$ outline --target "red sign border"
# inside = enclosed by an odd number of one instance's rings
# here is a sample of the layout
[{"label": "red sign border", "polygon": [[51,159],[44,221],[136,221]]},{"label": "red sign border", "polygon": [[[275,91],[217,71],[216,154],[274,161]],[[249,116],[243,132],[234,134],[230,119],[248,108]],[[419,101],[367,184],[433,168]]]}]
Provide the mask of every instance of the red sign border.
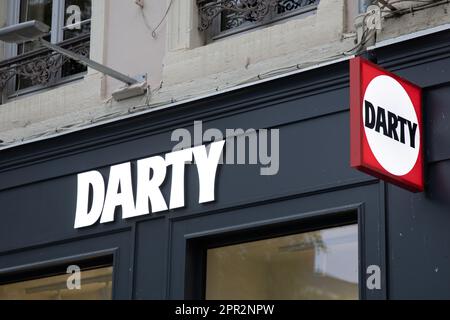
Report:
[{"label": "red sign border", "polygon": [[[413,192],[424,192],[424,171],[423,166],[424,162],[423,155],[424,138],[423,125],[423,110],[418,116],[419,128],[421,135],[420,139],[421,143],[419,151],[419,157],[413,169],[420,165],[421,175],[420,184],[416,184],[401,177],[393,175],[386,171],[372,166],[364,161],[363,152],[362,148],[365,138],[362,113],[363,96],[362,79],[362,64],[367,64],[400,82],[403,82],[419,90],[421,98],[422,96],[422,88],[392,73],[369,61],[361,57],[356,57],[350,60],[350,146],[351,151],[350,157],[351,167],[363,172],[369,174],[393,184]],[[420,109],[423,105],[421,100]]]}]

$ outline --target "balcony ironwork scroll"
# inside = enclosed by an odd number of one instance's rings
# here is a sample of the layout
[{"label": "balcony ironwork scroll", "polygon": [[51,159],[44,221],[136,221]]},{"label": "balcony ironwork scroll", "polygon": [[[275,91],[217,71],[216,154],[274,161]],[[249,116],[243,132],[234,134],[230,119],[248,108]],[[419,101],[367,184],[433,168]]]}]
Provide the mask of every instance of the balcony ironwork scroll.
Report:
[{"label": "balcony ironwork scroll", "polygon": [[222,22],[222,29],[230,29],[238,27],[245,22],[260,22],[283,14],[301,9],[310,6],[314,6],[318,4],[320,0],[197,0],[199,11],[200,20],[199,25],[199,31],[207,30],[213,23],[215,19],[224,15],[225,19]]},{"label": "balcony ironwork scroll", "polygon": [[[0,91],[2,91],[7,87],[9,82],[19,78],[23,81],[29,82],[29,86],[38,86],[36,85],[46,86],[54,83],[63,76],[71,75],[69,70],[66,75],[61,75],[63,68],[70,69],[80,69],[76,67],[70,66],[68,64],[79,64],[70,59],[57,53],[45,48],[41,48],[15,57],[11,59],[0,61]],[[89,56],[90,44],[90,35],[84,35],[67,41],[60,44],[62,47],[84,56]]]}]

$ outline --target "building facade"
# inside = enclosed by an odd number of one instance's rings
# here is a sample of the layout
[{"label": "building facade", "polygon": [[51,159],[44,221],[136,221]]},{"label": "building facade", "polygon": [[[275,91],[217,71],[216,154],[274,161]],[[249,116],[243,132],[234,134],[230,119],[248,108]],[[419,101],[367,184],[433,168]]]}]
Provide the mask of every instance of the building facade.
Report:
[{"label": "building facade", "polygon": [[[52,27],[45,39],[144,82],[145,93],[126,99],[116,99],[125,84],[30,42],[16,44],[0,43],[0,86],[3,94],[0,109],[0,198],[2,221],[0,228],[0,299],[63,299],[67,298],[124,299],[352,299],[450,298],[447,246],[450,242],[446,228],[450,214],[448,97],[450,78],[450,21],[448,1],[353,1],[331,0],[309,1],[210,1],[28,0],[7,0],[0,3],[0,26],[38,19]],[[423,88],[425,192],[415,194],[350,168],[349,59],[360,54]],[[225,140],[223,165],[209,166],[205,145]],[[82,273],[80,288],[75,288],[77,271]],[[176,144],[188,141],[180,151]],[[183,165],[194,158],[195,164]]]}]

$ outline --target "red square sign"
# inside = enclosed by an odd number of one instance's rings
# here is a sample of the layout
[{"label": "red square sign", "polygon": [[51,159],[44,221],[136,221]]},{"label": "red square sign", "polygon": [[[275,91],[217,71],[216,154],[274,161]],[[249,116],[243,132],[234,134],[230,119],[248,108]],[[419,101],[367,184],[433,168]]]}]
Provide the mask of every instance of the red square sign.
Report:
[{"label": "red square sign", "polygon": [[422,97],[421,88],[399,77],[360,57],[356,57],[350,61],[350,84],[351,166],[359,170],[407,189],[414,192],[419,192],[424,190],[423,171],[423,133],[422,110]]}]

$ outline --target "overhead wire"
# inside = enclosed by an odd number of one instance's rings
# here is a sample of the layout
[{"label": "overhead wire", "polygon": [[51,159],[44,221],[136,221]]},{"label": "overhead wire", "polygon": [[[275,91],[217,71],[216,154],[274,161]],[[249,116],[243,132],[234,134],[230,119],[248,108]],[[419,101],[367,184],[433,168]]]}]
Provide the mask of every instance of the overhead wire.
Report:
[{"label": "overhead wire", "polygon": [[409,7],[402,8],[398,8],[395,10],[384,10],[385,6],[383,4],[381,8],[382,13],[387,14],[382,18],[387,19],[397,17],[406,14],[412,13],[429,8],[437,6],[448,3],[450,3],[450,0],[397,0],[388,2],[390,5],[394,5],[404,3],[421,3],[415,6],[410,5]]},{"label": "overhead wire", "polygon": [[139,6],[142,17],[144,23],[148,30],[151,31],[151,35],[155,40],[157,37],[157,32],[163,23],[166,19],[170,11],[173,4],[173,0],[170,0],[169,4],[166,9],[166,10],[161,19],[159,23],[153,28],[148,21],[147,17],[144,10],[145,6]]}]

